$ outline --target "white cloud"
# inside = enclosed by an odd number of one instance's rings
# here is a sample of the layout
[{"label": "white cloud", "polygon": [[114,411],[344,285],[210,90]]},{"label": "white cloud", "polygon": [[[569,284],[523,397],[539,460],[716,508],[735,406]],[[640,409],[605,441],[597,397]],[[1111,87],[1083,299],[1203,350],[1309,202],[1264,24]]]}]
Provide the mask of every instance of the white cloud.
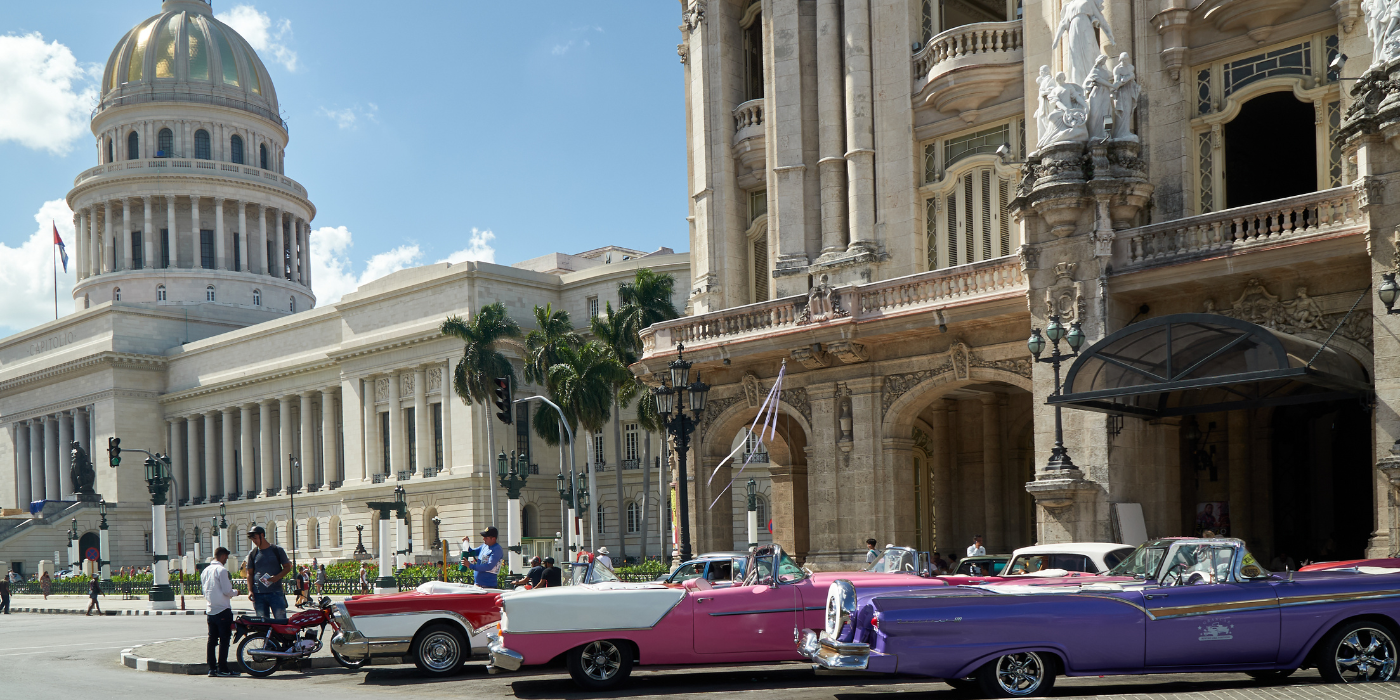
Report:
[{"label": "white cloud", "polygon": [[347,130],[353,130],[357,128],[359,120],[363,118],[373,123],[378,124],[377,114],[378,108],[376,103],[368,103],[368,108],[362,108],[358,105],[341,109],[331,109],[324,107],[319,108],[321,113],[335,122],[340,129]]},{"label": "white cloud", "polygon": [[35,215],[36,231],[15,249],[0,243],[0,259],[6,262],[0,266],[0,298],[6,301],[0,305],[0,329],[16,332],[28,329],[54,319],[54,264],[53,227],[55,223],[65,244],[69,260],[66,274],[60,259],[57,275],[59,313],[66,315],[74,311],[72,292],[75,281],[77,248],[71,211],[63,198],[44,202]]},{"label": "white cloud", "polygon": [[495,262],[495,250],[489,243],[497,237],[492,231],[472,228],[467,247],[452,253],[438,262],[460,263],[466,261]]},{"label": "white cloud", "polygon": [[552,55],[562,55],[566,54],[576,47],[583,49],[587,49],[592,43],[586,40],[580,42],[571,40],[566,43],[554,45],[551,51]]},{"label": "white cloud", "polygon": [[269,55],[289,71],[296,72],[298,64],[298,55],[286,45],[293,37],[290,20],[284,18],[275,22],[265,13],[258,11],[253,5],[236,5],[227,12],[217,13],[215,17],[235,30],[260,54]]},{"label": "white cloud", "polygon": [[47,150],[55,154],[64,155],[71,151],[75,141],[87,132],[89,112],[96,99],[96,91],[89,72],[79,65],[70,49],[57,42],[45,43],[39,32],[20,36],[10,35],[0,36],[0,103],[0,141],[15,141],[28,148]]},{"label": "white cloud", "polygon": [[372,256],[358,276],[354,273],[354,266],[348,251],[353,245],[351,232],[344,226],[334,227],[323,227],[311,232],[311,257],[313,288],[319,305],[331,304],[362,285],[396,271],[417,265],[422,255],[418,245],[402,245],[388,251]]}]

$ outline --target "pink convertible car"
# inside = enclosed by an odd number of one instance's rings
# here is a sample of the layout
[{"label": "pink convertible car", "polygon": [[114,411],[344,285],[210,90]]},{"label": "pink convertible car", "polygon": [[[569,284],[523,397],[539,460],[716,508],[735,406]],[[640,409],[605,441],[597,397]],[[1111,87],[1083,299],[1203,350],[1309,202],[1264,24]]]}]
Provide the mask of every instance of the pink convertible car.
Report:
[{"label": "pink convertible car", "polygon": [[489,642],[491,673],[496,673],[564,661],[577,684],[591,690],[607,690],[626,680],[634,665],[710,665],[803,660],[795,643],[803,630],[823,628],[827,590],[836,578],[858,581],[862,589],[885,587],[893,591],[1001,580],[996,577],[926,577],[916,572],[928,570],[921,555],[902,548],[886,549],[885,558],[871,572],[810,573],[799,567],[776,546],[766,546],[749,555],[743,580],[728,588],[715,588],[701,578],[677,585],[620,582],[607,569],[581,565],[573,571],[573,586],[505,593],[498,635]]}]

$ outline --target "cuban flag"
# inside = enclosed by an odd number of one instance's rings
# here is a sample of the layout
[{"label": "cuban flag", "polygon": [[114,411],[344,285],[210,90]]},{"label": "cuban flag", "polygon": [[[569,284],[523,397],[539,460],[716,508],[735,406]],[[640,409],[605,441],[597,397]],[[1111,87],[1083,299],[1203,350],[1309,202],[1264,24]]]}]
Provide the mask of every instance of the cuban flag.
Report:
[{"label": "cuban flag", "polygon": [[68,257],[66,253],[66,248],[56,228],[56,223],[51,221],[53,228],[54,245],[58,246],[58,251],[62,261],[64,270],[66,273],[67,267]]}]

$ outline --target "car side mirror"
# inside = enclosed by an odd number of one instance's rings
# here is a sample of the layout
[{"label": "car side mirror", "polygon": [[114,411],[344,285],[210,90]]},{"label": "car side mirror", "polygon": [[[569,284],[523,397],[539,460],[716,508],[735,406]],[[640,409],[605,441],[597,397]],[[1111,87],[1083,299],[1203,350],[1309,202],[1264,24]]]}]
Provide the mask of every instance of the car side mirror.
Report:
[{"label": "car side mirror", "polygon": [[919,552],[917,556],[916,573],[921,576],[930,577],[934,574],[930,554],[929,552]]}]

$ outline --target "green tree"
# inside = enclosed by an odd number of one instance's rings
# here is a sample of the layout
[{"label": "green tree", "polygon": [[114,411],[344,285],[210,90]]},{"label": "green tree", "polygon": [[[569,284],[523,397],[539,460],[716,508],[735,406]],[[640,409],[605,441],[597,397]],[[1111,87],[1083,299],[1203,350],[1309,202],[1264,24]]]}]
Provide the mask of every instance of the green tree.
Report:
[{"label": "green tree", "polygon": [[680,316],[672,301],[675,284],[675,278],[668,273],[658,273],[649,268],[641,268],[636,271],[633,281],[619,284],[619,312],[621,326],[632,340],[634,349],[639,352],[641,347],[640,332],[653,324]]},{"label": "green tree", "polygon": [[[618,374],[609,382],[612,401],[612,411],[619,416],[619,421],[613,421],[614,443],[617,447],[615,482],[618,508],[616,514],[617,530],[620,535],[619,555],[625,560],[626,556],[625,523],[625,505],[623,495],[622,459],[623,455],[620,420],[621,412],[633,399],[645,393],[646,387],[629,370]],[[637,337],[628,332],[621,315],[614,313],[610,302],[606,303],[606,315],[591,318],[591,331],[597,343],[604,347],[615,362],[625,369],[637,361]]]},{"label": "green tree", "polygon": [[[445,320],[439,330],[444,334],[464,342],[463,358],[456,364],[453,375],[453,388],[464,403],[488,404],[494,396],[494,378],[508,376],[514,383],[516,375],[513,366],[499,349],[499,342],[509,338],[519,338],[522,332],[518,325],[509,315],[503,303],[498,301],[483,307],[469,322],[458,316],[452,316]],[[496,479],[490,479],[493,523],[496,519]],[[488,426],[488,442],[493,443],[493,432]],[[488,454],[494,453],[494,443],[488,444]]]},{"label": "green tree", "polygon": [[544,387],[548,392],[547,379],[549,368],[558,362],[560,350],[566,347],[576,348],[583,343],[582,337],[573,331],[569,314],[566,310],[552,311],[552,304],[548,304],[544,307],[535,306],[533,312],[537,328],[528,332],[525,337],[525,344],[527,357],[524,369],[524,378],[528,381]]}]

